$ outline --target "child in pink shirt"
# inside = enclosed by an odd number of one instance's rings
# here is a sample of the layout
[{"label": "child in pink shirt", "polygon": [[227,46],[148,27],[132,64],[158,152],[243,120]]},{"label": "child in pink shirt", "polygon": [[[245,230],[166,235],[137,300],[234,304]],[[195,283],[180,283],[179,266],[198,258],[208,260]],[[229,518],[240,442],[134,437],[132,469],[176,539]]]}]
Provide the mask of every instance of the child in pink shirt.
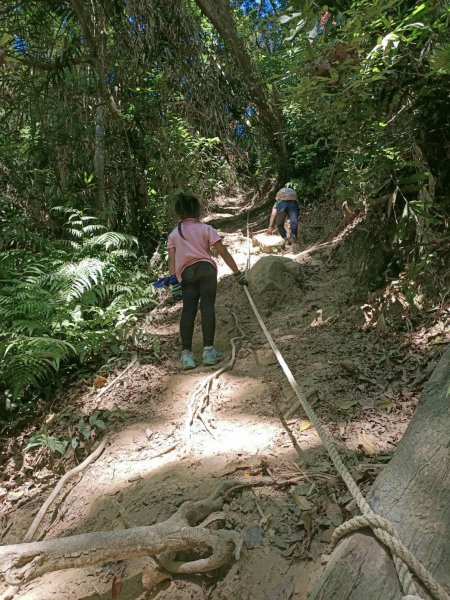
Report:
[{"label": "child in pink shirt", "polygon": [[[191,369],[197,367],[192,350],[192,342],[195,319],[199,303],[202,320],[203,348],[203,364],[207,366],[216,364],[225,356],[214,348],[215,322],[215,301],[217,286],[217,266],[209,251],[213,247],[233,272],[240,285],[248,285],[247,278],[240,271],[231,255],[223,244],[220,236],[211,226],[200,221],[200,203],[196,197],[180,193],[175,204],[175,210],[180,220],[177,227],[168,236],[168,263],[170,275],[175,275],[181,284],[181,293],[183,304],[180,320],[180,332],[182,345],[181,366],[183,370]],[[175,298],[179,298],[179,286],[175,285],[171,290]]]}]

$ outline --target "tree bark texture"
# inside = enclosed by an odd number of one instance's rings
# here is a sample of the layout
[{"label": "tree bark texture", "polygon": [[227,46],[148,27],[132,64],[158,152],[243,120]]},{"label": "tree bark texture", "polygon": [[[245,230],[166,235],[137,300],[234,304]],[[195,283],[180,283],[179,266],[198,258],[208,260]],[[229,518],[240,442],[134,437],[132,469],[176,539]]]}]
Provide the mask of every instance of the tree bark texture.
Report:
[{"label": "tree bark texture", "polygon": [[243,41],[236,28],[229,2],[222,0],[195,0],[198,6],[220,35],[236,66],[243,77],[249,91],[250,100],[255,103],[260,121],[269,138],[271,144],[281,159],[285,161],[287,154],[286,144],[283,135],[283,120],[282,115],[269,96],[266,84],[258,75]]},{"label": "tree bark texture", "polygon": [[[402,540],[443,587],[450,591],[450,462],[449,458],[450,440],[450,346],[435,369],[421,396],[417,409],[391,461],[377,478],[367,499],[374,511],[392,522]],[[342,540],[333,554],[309,600],[401,600],[402,595],[393,562],[388,552],[371,534],[368,529]],[[421,587],[422,598],[431,598]]]}]

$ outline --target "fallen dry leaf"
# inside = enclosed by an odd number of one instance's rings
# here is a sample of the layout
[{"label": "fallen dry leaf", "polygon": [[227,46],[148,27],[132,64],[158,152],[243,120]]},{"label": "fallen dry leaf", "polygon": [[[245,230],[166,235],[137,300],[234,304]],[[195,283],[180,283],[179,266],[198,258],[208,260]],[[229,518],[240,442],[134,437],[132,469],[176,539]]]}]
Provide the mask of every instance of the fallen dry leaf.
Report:
[{"label": "fallen dry leaf", "polygon": [[381,397],[382,398],[380,398],[374,402],[374,407],[378,409],[388,409],[392,407],[392,403],[389,399]]},{"label": "fallen dry leaf", "polygon": [[359,444],[364,450],[366,454],[371,455],[376,454],[377,450],[373,443],[369,440],[367,435],[365,431],[364,431],[360,433],[359,438]]},{"label": "fallen dry leaf", "polygon": [[314,533],[314,522],[312,517],[310,513],[309,512],[305,512],[302,516],[305,529],[306,533],[305,542],[305,548],[307,548],[308,547]]},{"label": "fallen dry leaf", "polygon": [[94,379],[94,388],[97,389],[104,387],[107,383],[108,382],[107,378],[100,376],[99,376]]},{"label": "fallen dry leaf", "polygon": [[309,501],[305,496],[301,496],[293,492],[292,495],[297,506],[302,510],[306,511],[311,510],[314,508],[314,504]]},{"label": "fallen dry leaf", "polygon": [[150,564],[145,565],[142,572],[142,582],[143,588],[147,590],[151,590],[160,583],[165,580],[170,579],[170,575],[169,574],[158,569],[156,565]]},{"label": "fallen dry leaf", "polygon": [[357,404],[357,401],[355,400],[347,400],[345,401],[338,406],[339,410],[348,410],[350,409]]},{"label": "fallen dry leaf", "polygon": [[311,424],[309,420],[301,420],[298,426],[299,431],[301,432],[306,430],[310,428],[311,426]]},{"label": "fallen dry leaf", "polygon": [[335,531],[335,527],[334,526],[330,526],[329,528],[323,531],[320,537],[321,542],[328,543],[330,543],[334,532]]},{"label": "fallen dry leaf", "polygon": [[339,505],[335,502],[329,500],[326,505],[325,509],[327,517],[328,517],[334,526],[339,526],[343,521],[343,514],[341,509]]},{"label": "fallen dry leaf", "polygon": [[121,590],[122,584],[122,580],[120,576],[115,576],[112,581],[111,592],[111,597],[114,599],[119,597]]}]

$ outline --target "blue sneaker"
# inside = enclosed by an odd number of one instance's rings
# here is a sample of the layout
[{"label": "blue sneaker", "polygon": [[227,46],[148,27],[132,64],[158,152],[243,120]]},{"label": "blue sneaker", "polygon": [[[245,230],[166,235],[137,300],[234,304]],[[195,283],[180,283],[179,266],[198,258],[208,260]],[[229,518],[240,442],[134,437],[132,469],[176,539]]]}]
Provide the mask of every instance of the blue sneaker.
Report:
[{"label": "blue sneaker", "polygon": [[181,368],[183,371],[193,369],[197,367],[194,354],[190,351],[183,351],[181,355]]},{"label": "blue sneaker", "polygon": [[208,347],[205,347],[203,351],[203,366],[211,366],[216,364],[224,358],[224,354],[218,351],[212,346]]}]

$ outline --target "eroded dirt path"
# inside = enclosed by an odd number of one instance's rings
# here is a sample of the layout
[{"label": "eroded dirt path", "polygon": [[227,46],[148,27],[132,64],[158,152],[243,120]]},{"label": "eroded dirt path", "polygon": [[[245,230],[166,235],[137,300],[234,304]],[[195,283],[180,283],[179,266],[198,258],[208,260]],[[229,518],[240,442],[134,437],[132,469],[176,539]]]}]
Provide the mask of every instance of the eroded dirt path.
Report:
[{"label": "eroded dirt path", "polygon": [[[301,450],[296,450],[279,417],[291,407],[295,398],[259,327],[243,291],[221,265],[217,310],[217,347],[230,355],[229,340],[237,334],[233,312],[249,339],[240,346],[236,366],[216,379],[203,421],[196,418],[191,428],[192,447],[188,454],[185,447],[187,409],[192,392],[214,369],[199,368],[186,374],[178,371],[178,305],[165,304],[146,318],[141,329],[161,339],[161,360],[159,364],[138,366],[98,401],[89,392],[75,399],[80,412],[119,407],[126,417],[110,435],[110,443],[102,457],[74,482],[52,508],[45,521],[46,538],[125,527],[123,509],[134,525],[148,525],[167,519],[185,499],[200,499],[209,494],[221,478],[269,476],[282,485],[249,488],[234,495],[224,507],[226,527],[243,533],[245,541],[241,560],[216,574],[168,579],[150,592],[143,591],[139,575],[144,559],[49,574],[23,588],[17,597],[22,600],[110,598],[114,576],[122,579],[121,599],[198,600],[306,599],[324,565],[332,530],[355,511],[353,501],[336,476],[317,435],[298,409],[288,422]],[[353,300],[353,276],[333,260],[333,243],[307,249],[299,247],[283,256],[298,265],[298,276],[280,290],[264,284],[254,300],[299,383],[306,392],[364,491],[393,451],[407,426],[427,371],[421,352],[402,336],[391,335],[388,340],[380,339],[374,329],[364,329],[364,313]],[[43,498],[38,497],[15,512],[2,543],[19,542]],[[242,233],[225,233],[226,241],[241,267],[246,263],[248,242]],[[200,333],[197,325],[194,349],[200,355]],[[260,253],[252,256],[252,265],[265,256]]]}]

